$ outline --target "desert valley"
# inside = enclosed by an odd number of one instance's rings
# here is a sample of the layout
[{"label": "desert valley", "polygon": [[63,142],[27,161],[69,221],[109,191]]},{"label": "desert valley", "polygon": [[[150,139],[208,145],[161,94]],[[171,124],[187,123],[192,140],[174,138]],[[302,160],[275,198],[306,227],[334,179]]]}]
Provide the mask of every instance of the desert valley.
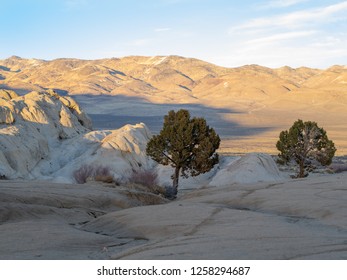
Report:
[{"label": "desert valley", "polygon": [[[137,56],[95,60],[63,59],[50,60],[28,59],[13,56],[0,62],[0,174],[2,179],[0,185],[0,259],[347,259],[347,214],[346,193],[347,172],[340,172],[346,167],[347,145],[347,66],[333,66],[327,69],[297,68],[284,67],[275,69],[254,65],[231,68],[220,67],[197,59],[174,56],[141,57]],[[176,110],[187,109],[194,116],[204,117],[221,137],[220,162],[211,171],[198,176],[180,180],[178,198],[172,201],[165,197],[165,187],[171,183],[172,168],[158,164],[146,156],[146,143],[162,129],[164,115],[170,110]],[[277,165],[276,160],[276,143],[281,131],[287,129],[298,119],[315,121],[326,130],[337,149],[333,165],[316,170],[306,178],[291,179],[296,167]],[[94,166],[106,169],[108,180],[87,177],[80,185],[75,172],[84,166]],[[151,169],[158,177],[155,185],[147,186],[131,180],[133,173]]]},{"label": "desert valley", "polygon": [[216,129],[223,139],[221,148],[223,152],[237,153],[262,152],[277,154],[275,144],[281,131],[288,128],[298,119],[315,121],[326,130],[337,146],[337,155],[347,155],[346,119],[347,89],[347,68],[343,66],[333,66],[325,70],[302,67],[295,69],[288,67],[272,69],[255,65],[248,65],[236,68],[224,68],[197,59],[174,56],[145,57],[131,56],[130,57],[95,60],[59,59],[48,61],[15,57],[0,61],[0,88],[13,89],[19,94],[48,89],[54,89],[58,94],[73,96],[91,118],[95,129],[114,129],[126,124],[144,122],[152,132],[157,133],[161,129],[163,116],[171,109],[187,108],[194,115],[205,117],[210,125]]}]

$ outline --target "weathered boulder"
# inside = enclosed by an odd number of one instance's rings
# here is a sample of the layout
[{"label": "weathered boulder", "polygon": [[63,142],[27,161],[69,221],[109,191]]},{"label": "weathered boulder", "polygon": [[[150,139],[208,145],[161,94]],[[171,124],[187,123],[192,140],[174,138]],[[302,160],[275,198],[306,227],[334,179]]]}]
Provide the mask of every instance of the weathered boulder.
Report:
[{"label": "weathered boulder", "polygon": [[283,178],[278,169],[276,164],[270,155],[259,153],[250,153],[236,160],[229,163],[226,167],[221,170],[214,176],[209,185],[214,186],[218,186],[227,185],[235,183],[245,183],[268,182],[277,182],[283,180]]},{"label": "weathered boulder", "polygon": [[145,150],[146,145],[151,135],[144,123],[133,125],[127,125],[117,130],[92,131],[74,138],[65,140],[55,153],[51,153],[49,160],[41,162],[34,171],[37,172],[37,177],[44,176],[51,176],[69,182],[75,182],[74,177],[74,171],[78,169],[82,166],[90,165],[95,167],[102,166],[108,169],[115,180],[125,180],[131,175],[134,170],[144,169],[148,169],[152,167],[153,163],[146,155]]},{"label": "weathered boulder", "polygon": [[58,95],[55,91],[51,90],[49,90],[46,92],[60,101],[71,111],[73,115],[75,115],[80,123],[85,127],[89,129],[92,129],[92,122],[85,112],[81,109],[79,105],[75,100],[68,96],[62,96]]}]

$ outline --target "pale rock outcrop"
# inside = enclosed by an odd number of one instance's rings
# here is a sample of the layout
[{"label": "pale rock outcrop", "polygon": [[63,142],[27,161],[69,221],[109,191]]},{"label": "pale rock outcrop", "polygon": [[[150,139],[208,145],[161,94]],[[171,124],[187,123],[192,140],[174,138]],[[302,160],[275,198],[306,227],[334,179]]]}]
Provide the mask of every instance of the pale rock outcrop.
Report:
[{"label": "pale rock outcrop", "polygon": [[8,101],[9,101],[14,98],[18,97],[18,95],[13,91],[12,90],[0,89],[0,124],[12,124],[15,120],[14,115],[11,110],[11,107]]},{"label": "pale rock outcrop", "polygon": [[152,168],[154,163],[146,156],[145,149],[147,143],[152,135],[144,123],[133,125],[127,125],[117,130],[92,131],[74,138],[66,140],[50,157],[49,161],[43,161],[34,171],[38,174],[35,176],[50,176],[54,178],[62,180],[64,178],[65,182],[74,182],[73,175],[74,171],[83,165],[102,166],[107,167],[110,171],[115,180],[126,180],[132,173],[135,170]]},{"label": "pale rock outcrop", "polygon": [[229,185],[235,183],[242,183],[271,182],[276,182],[280,181],[284,179],[280,173],[276,164],[270,155],[258,153],[250,153],[236,160],[229,163],[226,167],[222,169],[214,176],[209,185],[214,186],[218,186]]},{"label": "pale rock outcrop", "polygon": [[99,217],[83,225],[82,229],[90,232],[112,237],[116,239],[125,237],[146,240],[146,244],[142,244],[129,249],[125,248],[120,252],[115,254],[110,258],[117,259],[223,259],[227,260],[234,259],[312,259],[346,259],[346,214],[347,206],[343,194],[347,190],[346,183],[347,174],[314,177],[297,180],[286,180],[279,183],[271,183],[237,184],[220,187],[206,187],[191,191],[177,200],[167,204],[133,208],[109,213]]},{"label": "pale rock outcrop", "polygon": [[48,92],[32,92],[25,95],[11,99],[0,99],[0,175],[7,178],[43,179],[67,182],[74,182],[73,173],[80,167],[87,164],[107,167],[115,178],[122,179],[130,175],[133,170],[152,167],[153,163],[145,154],[145,148],[151,134],[145,124],[127,125],[117,130],[91,131],[92,125],[89,118],[72,98],[60,96],[50,89]]},{"label": "pale rock outcrop", "polygon": [[80,123],[84,126],[89,129],[92,129],[92,122],[85,112],[81,109],[79,105],[75,100],[68,96],[61,96],[52,90],[48,90],[47,93],[56,98],[63,103],[66,107],[70,109],[70,110],[77,118]]},{"label": "pale rock outcrop", "polygon": [[[1,182],[0,193],[0,259],[79,259],[104,259],[107,255],[105,247],[124,244],[125,238],[117,241],[113,238],[80,230],[80,225],[108,212],[136,206],[165,203],[166,199],[155,194],[121,186],[116,188],[106,187],[100,183],[92,182],[84,185],[70,184],[58,184],[50,182],[27,181],[23,182],[7,180]],[[132,241],[136,244],[137,240],[126,239],[126,243]]]},{"label": "pale rock outcrop", "polygon": [[9,178],[32,178],[31,171],[42,161],[47,159],[54,152],[55,148],[59,146],[62,139],[72,138],[89,131],[89,129],[81,125],[78,119],[64,104],[54,97],[46,93],[40,92],[32,92],[24,96],[17,97],[10,99],[1,99],[0,114],[1,125],[0,126],[0,145],[1,149],[0,153],[1,167],[0,171],[2,176]]}]

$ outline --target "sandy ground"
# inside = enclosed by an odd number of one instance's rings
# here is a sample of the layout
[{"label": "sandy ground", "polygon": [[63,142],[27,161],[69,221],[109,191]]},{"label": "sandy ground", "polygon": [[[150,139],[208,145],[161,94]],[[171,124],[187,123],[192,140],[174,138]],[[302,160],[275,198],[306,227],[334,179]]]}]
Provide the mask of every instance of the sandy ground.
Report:
[{"label": "sandy ground", "polygon": [[[277,183],[235,184],[222,187],[207,187],[181,192],[177,201],[168,202],[159,197],[141,192],[131,192],[121,187],[113,187],[89,183],[84,185],[55,184],[44,182],[26,182],[0,181],[0,259],[347,259],[347,208],[346,191],[347,173],[331,175],[320,175],[298,180],[286,180]],[[145,205],[155,203],[160,205]]]}]

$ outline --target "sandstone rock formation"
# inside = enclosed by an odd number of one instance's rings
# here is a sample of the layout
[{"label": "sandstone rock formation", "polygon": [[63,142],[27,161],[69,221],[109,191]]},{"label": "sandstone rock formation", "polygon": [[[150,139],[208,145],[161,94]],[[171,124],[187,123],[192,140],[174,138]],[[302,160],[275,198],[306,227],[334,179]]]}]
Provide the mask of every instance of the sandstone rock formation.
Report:
[{"label": "sandstone rock formation", "polygon": [[229,185],[237,183],[243,183],[250,184],[248,183],[267,182],[279,182],[284,180],[283,175],[281,175],[276,164],[270,155],[264,154],[260,154],[250,153],[230,163],[224,168],[217,173],[213,178],[209,184],[212,186],[222,186]]},{"label": "sandstone rock formation", "polygon": [[22,182],[14,181],[2,181],[0,189],[0,259],[103,259],[107,258],[108,252],[107,246],[114,247],[121,246],[127,243],[138,244],[143,241],[130,238],[126,238],[117,241],[102,235],[93,234],[80,230],[80,226],[106,213],[126,208],[151,204],[161,204],[167,201],[162,197],[151,193],[119,186],[115,188],[111,186],[95,183],[90,183],[82,185],[31,181]]},{"label": "sandstone rock formation", "polygon": [[72,175],[74,170],[78,169],[81,165],[89,163],[107,165],[113,172],[115,177],[120,177],[134,169],[148,166],[149,162],[144,152],[147,141],[150,137],[150,133],[144,124],[126,126],[116,131],[91,131],[91,120],[71,97],[61,97],[53,91],[47,92],[32,92],[20,97],[12,94],[13,98],[9,95],[7,99],[1,98],[0,121],[0,175],[6,178],[21,178],[25,179],[44,178],[54,178],[72,182]]},{"label": "sandstone rock formation", "polygon": [[[278,183],[237,184],[221,187],[207,187],[191,191],[176,201],[164,204],[165,200],[160,197],[129,190],[122,187],[112,188],[106,185],[92,184],[79,185],[57,184],[46,182],[24,182],[2,181],[0,191],[0,259],[146,259],[150,260],[157,259],[265,259],[269,260],[280,259],[325,259],[329,260],[346,259],[346,204],[345,198],[347,174],[341,174],[286,181]],[[149,204],[161,204],[142,207]]]}]

